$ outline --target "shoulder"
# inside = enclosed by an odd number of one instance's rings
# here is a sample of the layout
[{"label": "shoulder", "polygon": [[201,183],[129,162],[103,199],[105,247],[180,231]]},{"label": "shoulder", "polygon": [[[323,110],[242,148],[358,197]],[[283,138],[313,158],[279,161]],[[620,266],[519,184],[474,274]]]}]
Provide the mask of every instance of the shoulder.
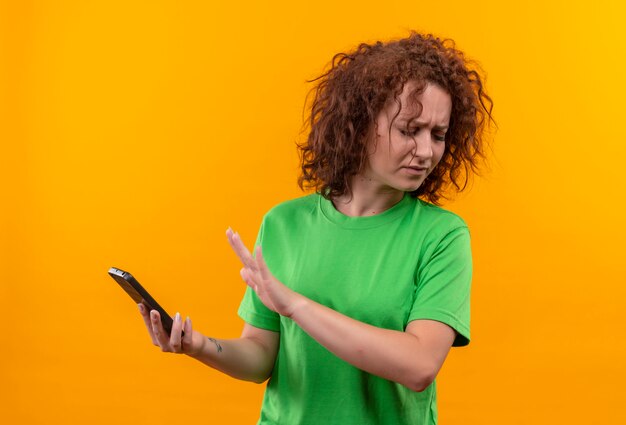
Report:
[{"label": "shoulder", "polygon": [[315,193],[284,201],[271,208],[264,216],[263,221],[265,222],[269,221],[297,219],[300,216],[305,215],[309,215],[318,208],[320,194]]},{"label": "shoulder", "polygon": [[442,234],[461,229],[468,231],[468,227],[464,219],[455,213],[438,206],[419,199],[414,199],[415,205],[415,215],[419,220],[421,224],[428,223],[426,227],[429,229],[429,233]]},{"label": "shoulder", "polygon": [[[311,194],[301,197],[284,201],[276,205],[266,212],[263,217],[259,234],[266,244],[270,241],[274,246],[280,246],[288,240],[298,239],[297,235],[301,235],[303,231],[309,231],[315,227],[316,219],[315,221],[316,214],[319,204],[319,195],[315,194]],[[289,238],[284,236],[289,234]]]}]

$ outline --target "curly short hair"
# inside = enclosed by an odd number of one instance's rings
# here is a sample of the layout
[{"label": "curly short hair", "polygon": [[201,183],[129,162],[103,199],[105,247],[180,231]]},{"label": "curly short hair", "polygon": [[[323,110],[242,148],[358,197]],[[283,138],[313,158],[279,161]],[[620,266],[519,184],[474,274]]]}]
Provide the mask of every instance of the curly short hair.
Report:
[{"label": "curly short hair", "polygon": [[335,54],[328,71],[310,82],[315,82],[309,116],[305,124],[311,127],[306,141],[298,144],[301,162],[301,174],[297,182],[302,190],[313,189],[329,200],[351,192],[350,181],[363,167],[367,160],[367,141],[378,115],[388,101],[392,99],[400,106],[399,97],[407,81],[416,81],[420,93],[429,82],[438,85],[451,96],[452,107],[444,154],[439,163],[419,188],[410,194],[438,205],[451,185],[459,192],[465,189],[470,175],[478,171],[479,159],[485,159],[485,127],[488,122],[493,122],[492,114],[493,102],[484,89],[478,66],[465,58],[463,53],[455,48],[454,41],[412,32],[409,37],[385,43],[361,44],[352,52]]}]

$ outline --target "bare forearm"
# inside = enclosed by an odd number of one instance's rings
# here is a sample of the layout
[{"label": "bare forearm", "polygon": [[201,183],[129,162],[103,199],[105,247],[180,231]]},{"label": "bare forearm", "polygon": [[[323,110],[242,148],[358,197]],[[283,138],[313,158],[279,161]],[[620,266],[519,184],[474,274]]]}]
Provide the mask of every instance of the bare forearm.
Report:
[{"label": "bare forearm", "polygon": [[260,245],[256,249],[256,258],[251,255],[236,233],[229,229],[227,233],[231,245],[244,265],[241,271],[241,276],[249,287],[253,289],[263,304],[271,310],[285,317],[290,318],[314,339],[338,357],[365,371],[392,381],[398,382],[415,391],[421,391],[430,384],[438,372],[454,340],[454,329],[440,322],[425,320],[416,320],[408,324],[405,332],[382,329],[357,321],[313,301],[294,291],[276,279],[266,265]]},{"label": "bare forearm", "polygon": [[304,299],[291,317],[301,328],[322,345],[337,356],[358,368],[370,373],[392,381],[400,383],[416,391],[421,391],[432,382],[437,371],[417,336],[403,332],[383,329],[355,320],[313,301]]},{"label": "bare forearm", "polygon": [[263,344],[252,338],[241,337],[236,339],[217,340],[212,338],[206,338],[205,342],[201,350],[197,353],[189,356],[201,362],[234,378],[249,381],[260,383],[268,379],[271,374],[274,364],[274,357]]}]

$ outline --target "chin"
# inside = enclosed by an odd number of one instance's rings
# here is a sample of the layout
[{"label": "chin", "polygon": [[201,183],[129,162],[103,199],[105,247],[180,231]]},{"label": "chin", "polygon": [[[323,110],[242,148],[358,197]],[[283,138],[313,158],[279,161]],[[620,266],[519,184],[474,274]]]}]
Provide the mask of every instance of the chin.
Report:
[{"label": "chin", "polygon": [[417,190],[421,187],[424,182],[423,178],[418,179],[396,179],[392,180],[390,178],[385,185],[389,191],[389,189],[401,192],[413,192]]},{"label": "chin", "polygon": [[421,181],[418,183],[399,185],[397,189],[402,191],[405,192],[413,192],[417,190],[421,187],[423,182]]}]

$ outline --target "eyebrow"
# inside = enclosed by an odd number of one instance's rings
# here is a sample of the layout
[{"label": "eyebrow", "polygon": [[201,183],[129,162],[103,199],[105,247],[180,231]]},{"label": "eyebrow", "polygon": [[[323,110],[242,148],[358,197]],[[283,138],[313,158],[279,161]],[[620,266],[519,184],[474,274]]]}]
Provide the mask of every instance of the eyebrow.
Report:
[{"label": "eyebrow", "polygon": [[[409,124],[409,122],[412,126],[419,127],[423,127],[426,123],[418,121],[412,119],[408,119],[404,117],[399,117],[397,121],[401,124]],[[432,129],[439,131],[445,131],[450,127],[447,125],[436,125],[432,127],[434,128]]]}]

